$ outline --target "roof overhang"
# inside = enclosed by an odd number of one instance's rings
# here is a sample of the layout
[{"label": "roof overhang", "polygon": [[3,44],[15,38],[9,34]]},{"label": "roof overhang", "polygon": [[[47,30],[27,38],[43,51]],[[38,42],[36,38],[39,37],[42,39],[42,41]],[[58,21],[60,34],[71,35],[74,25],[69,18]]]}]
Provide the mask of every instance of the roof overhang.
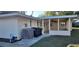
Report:
[{"label": "roof overhang", "polygon": [[30,16],[29,15],[25,15],[17,13],[11,13],[9,14],[2,14],[1,13],[0,18],[7,17],[14,17],[12,16],[20,17],[24,17],[28,19],[37,20],[39,20],[39,18]]},{"label": "roof overhang", "polygon": [[47,19],[59,19],[70,18],[77,18],[77,15],[65,15],[63,16],[51,16],[43,17],[39,18],[44,20]]},{"label": "roof overhang", "polygon": [[70,15],[58,16],[52,16],[40,17],[34,17],[27,15],[25,15],[17,13],[12,13],[8,14],[2,14],[1,13],[0,18],[7,17],[11,17],[15,16],[20,17],[24,17],[28,19],[35,20],[39,20],[52,19],[57,19],[60,18],[58,19],[63,18],[77,18],[79,16],[75,15]]}]

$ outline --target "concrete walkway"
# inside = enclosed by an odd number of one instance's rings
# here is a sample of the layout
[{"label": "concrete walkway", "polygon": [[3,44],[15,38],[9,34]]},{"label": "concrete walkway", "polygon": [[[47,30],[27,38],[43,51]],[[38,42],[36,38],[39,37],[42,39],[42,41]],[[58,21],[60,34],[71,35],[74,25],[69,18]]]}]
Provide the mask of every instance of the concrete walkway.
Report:
[{"label": "concrete walkway", "polygon": [[34,44],[40,40],[44,37],[50,36],[47,34],[45,34],[36,38],[30,39],[23,39],[20,41],[13,43],[0,42],[0,46],[5,47],[29,47]]}]

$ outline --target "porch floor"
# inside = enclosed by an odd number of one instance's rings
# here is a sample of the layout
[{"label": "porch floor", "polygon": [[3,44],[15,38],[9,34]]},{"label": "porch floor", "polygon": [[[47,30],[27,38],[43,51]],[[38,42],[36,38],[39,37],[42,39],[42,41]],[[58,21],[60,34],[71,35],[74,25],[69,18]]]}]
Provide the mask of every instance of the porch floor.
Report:
[{"label": "porch floor", "polygon": [[45,35],[42,35],[38,37],[31,39],[23,39],[20,41],[13,43],[0,42],[0,46],[3,47],[29,47],[34,44],[40,40],[41,40],[41,38],[49,36],[48,34],[43,34]]}]

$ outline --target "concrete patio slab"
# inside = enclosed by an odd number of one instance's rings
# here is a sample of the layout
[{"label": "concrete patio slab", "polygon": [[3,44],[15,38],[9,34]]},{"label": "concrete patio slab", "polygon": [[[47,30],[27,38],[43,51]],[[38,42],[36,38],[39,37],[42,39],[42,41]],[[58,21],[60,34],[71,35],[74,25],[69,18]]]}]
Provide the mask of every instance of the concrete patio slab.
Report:
[{"label": "concrete patio slab", "polygon": [[0,42],[0,46],[3,47],[29,47],[34,44],[40,40],[44,37],[50,36],[47,34],[43,34],[45,35],[42,35],[38,37],[31,39],[23,39],[20,41],[13,43]]}]

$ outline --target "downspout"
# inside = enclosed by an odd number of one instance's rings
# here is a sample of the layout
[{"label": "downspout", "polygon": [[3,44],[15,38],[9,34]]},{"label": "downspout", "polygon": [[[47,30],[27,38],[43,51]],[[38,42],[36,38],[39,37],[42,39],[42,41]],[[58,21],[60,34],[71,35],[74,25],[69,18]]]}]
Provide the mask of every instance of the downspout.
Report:
[{"label": "downspout", "polygon": [[[30,19],[30,28],[32,25],[31,22],[32,24],[32,19]],[[33,16],[33,12],[32,10],[31,18]]]}]

